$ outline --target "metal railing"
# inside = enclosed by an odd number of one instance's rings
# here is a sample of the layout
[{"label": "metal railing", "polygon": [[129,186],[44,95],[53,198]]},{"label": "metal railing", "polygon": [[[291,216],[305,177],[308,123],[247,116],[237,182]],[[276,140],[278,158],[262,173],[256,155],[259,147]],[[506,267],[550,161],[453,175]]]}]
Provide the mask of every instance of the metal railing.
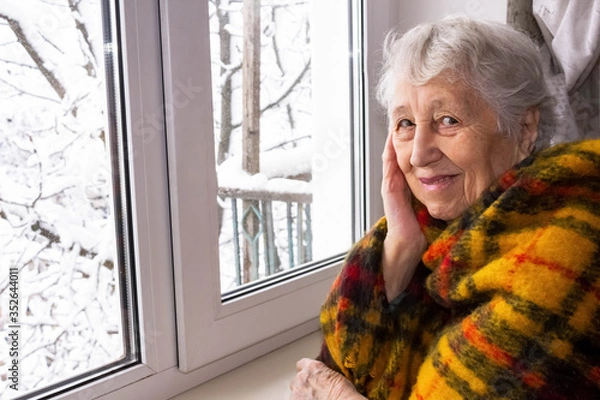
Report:
[{"label": "metal railing", "polygon": [[[233,235],[232,239],[236,274],[235,278],[237,286],[254,281],[260,277],[260,270],[264,271],[264,276],[268,276],[286,269],[291,268],[312,260],[312,223],[311,214],[312,194],[304,193],[287,193],[235,188],[219,187],[218,194],[223,200],[229,200],[231,207]],[[276,234],[280,242],[282,237],[287,238],[287,248],[276,247]],[[285,224],[276,224],[275,217],[276,211],[279,216],[278,221],[285,217]],[[280,256],[280,250],[287,251],[287,260],[283,261]]]}]

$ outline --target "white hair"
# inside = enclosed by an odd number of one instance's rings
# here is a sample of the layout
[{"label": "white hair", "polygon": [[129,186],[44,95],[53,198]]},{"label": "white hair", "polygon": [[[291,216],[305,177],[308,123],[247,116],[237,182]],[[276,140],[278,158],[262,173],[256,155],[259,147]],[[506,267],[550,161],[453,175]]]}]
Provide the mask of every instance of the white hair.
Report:
[{"label": "white hair", "polygon": [[498,132],[517,137],[521,132],[521,121],[524,113],[531,107],[537,107],[540,113],[536,150],[548,146],[555,130],[554,100],[550,93],[545,81],[539,49],[527,35],[501,23],[474,20],[464,17],[449,17],[436,22],[420,24],[403,35],[393,31],[387,35],[384,46],[383,70],[377,88],[377,99],[389,111],[398,80],[403,79],[414,85],[421,85],[442,74],[447,78],[460,81],[475,91],[498,116]]}]

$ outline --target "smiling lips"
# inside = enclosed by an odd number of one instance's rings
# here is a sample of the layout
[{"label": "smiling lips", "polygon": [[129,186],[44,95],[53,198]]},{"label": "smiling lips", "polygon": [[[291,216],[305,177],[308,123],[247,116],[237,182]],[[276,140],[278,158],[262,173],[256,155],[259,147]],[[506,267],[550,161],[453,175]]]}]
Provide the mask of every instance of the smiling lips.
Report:
[{"label": "smiling lips", "polygon": [[458,175],[440,175],[427,178],[423,177],[418,179],[421,183],[425,190],[432,191],[438,191],[444,189],[450,185]]}]

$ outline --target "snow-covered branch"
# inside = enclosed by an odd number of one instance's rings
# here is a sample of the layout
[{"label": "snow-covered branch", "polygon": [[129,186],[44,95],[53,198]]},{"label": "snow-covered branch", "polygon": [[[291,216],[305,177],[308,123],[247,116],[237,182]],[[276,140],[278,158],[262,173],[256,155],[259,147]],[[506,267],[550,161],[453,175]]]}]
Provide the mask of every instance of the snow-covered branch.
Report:
[{"label": "snow-covered branch", "polygon": [[49,83],[60,99],[64,99],[66,92],[65,88],[58,79],[54,72],[46,67],[46,63],[45,61],[34,47],[32,42],[26,34],[19,21],[16,20],[5,14],[0,13],[0,18],[5,19],[19,42],[32,59],[36,66]]},{"label": "snow-covered branch", "polygon": [[82,50],[88,59],[88,62],[84,66],[84,68],[87,72],[89,76],[94,77],[96,76],[96,70],[95,66],[98,60],[96,59],[93,45],[90,39],[90,35],[86,24],[82,21],[80,9],[81,0],[69,0],[69,6],[74,17],[75,26],[77,30],[81,35],[81,37],[85,45]]},{"label": "snow-covered branch", "polygon": [[[310,69],[311,62],[308,60],[298,75],[278,97],[273,101],[264,106],[260,110],[261,114],[275,107],[282,105],[283,100],[293,93],[297,86],[302,80],[306,74]],[[233,129],[238,129],[241,125],[241,123],[231,125]]]}]

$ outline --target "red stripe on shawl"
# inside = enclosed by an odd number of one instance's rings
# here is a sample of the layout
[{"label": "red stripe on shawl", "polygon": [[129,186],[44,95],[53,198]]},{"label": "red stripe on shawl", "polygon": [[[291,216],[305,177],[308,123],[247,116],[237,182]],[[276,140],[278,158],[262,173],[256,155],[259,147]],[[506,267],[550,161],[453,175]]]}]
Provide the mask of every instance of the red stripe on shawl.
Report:
[{"label": "red stripe on shawl", "polygon": [[[428,389],[427,391],[422,394],[421,394],[417,392],[415,393],[417,398],[423,400],[432,398],[431,393],[435,391],[439,385],[442,380],[444,380],[444,377],[443,377],[438,373],[435,378],[432,382],[426,389]],[[420,389],[416,386],[415,386],[417,391]]]},{"label": "red stripe on shawl", "polygon": [[453,263],[449,254],[452,248],[457,242],[461,232],[459,234],[451,236],[445,239],[438,240],[431,244],[424,255],[422,259],[425,264],[431,268],[438,259],[443,258],[437,273],[440,278],[437,291],[441,298],[447,300],[451,284],[452,269],[456,267],[455,263]]},{"label": "red stripe on shawl", "polygon": [[588,376],[593,382],[600,383],[600,367],[592,367],[588,374],[587,373]]},{"label": "red stripe on shawl", "polygon": [[[557,272],[566,278],[580,285],[583,290],[587,292],[592,292],[599,301],[600,299],[600,288],[594,287],[587,281],[581,278],[581,276],[577,273],[564,267],[558,263],[551,262],[539,257],[534,257],[530,255],[536,247],[539,240],[543,235],[545,231],[540,231],[532,241],[526,250],[522,253],[512,255],[512,258],[517,262],[518,266],[522,265],[524,262],[528,261],[540,266],[544,266],[551,271]],[[514,268],[508,272],[514,274]]]},{"label": "red stripe on shawl", "polygon": [[417,220],[421,227],[422,226],[426,226],[430,225],[431,221],[431,218],[426,208],[425,207],[421,207],[416,210],[416,214]]},{"label": "red stripe on shawl", "polygon": [[584,187],[574,186],[560,186],[553,189],[550,191],[564,197],[568,197],[585,198],[594,201],[600,201],[600,193],[596,192]]},{"label": "red stripe on shawl", "polygon": [[527,176],[522,178],[522,184],[518,186],[525,187],[528,193],[535,195],[539,195],[545,192],[549,188],[549,184],[539,179]]},{"label": "red stripe on shawl", "polygon": [[359,281],[361,274],[361,267],[357,264],[349,264],[346,268],[345,272],[347,280],[351,281],[353,285],[357,282]]},{"label": "red stripe on shawl", "polygon": [[344,314],[348,308],[351,303],[349,299],[345,297],[340,297],[338,301],[338,308],[336,311],[337,315],[336,317],[335,332],[342,332],[346,323],[345,318],[343,318]]},{"label": "red stripe on shawl", "polygon": [[339,291],[341,300],[340,301],[340,307],[342,311],[346,310],[347,305],[344,303],[342,303],[343,300],[347,302],[348,298],[352,298],[354,292],[364,284],[367,284],[368,276],[363,272],[358,264],[347,264],[347,265],[343,272],[343,277],[340,282],[341,286]]},{"label": "red stripe on shawl", "polygon": [[447,300],[449,294],[450,288],[451,272],[453,265],[449,256],[444,258],[444,259],[439,269],[439,274],[440,278],[438,291],[439,295],[442,299]]},{"label": "red stripe on shawl", "polygon": [[500,177],[499,182],[500,186],[505,190],[511,186],[515,183],[517,179],[517,175],[515,170],[511,169],[505,173]]},{"label": "red stripe on shawl", "polygon": [[350,300],[346,297],[340,297],[338,304],[338,315],[340,311],[341,312],[342,312],[347,310],[349,305],[350,305]]},{"label": "red stripe on shawl", "polygon": [[451,248],[455,245],[458,240],[458,238],[462,233],[462,231],[459,233],[444,239],[437,240],[431,244],[427,250],[424,254],[422,259],[425,264],[429,266],[437,259],[444,257],[449,253]]},{"label": "red stripe on shawl", "polygon": [[574,185],[570,186],[554,186],[540,179],[536,179],[531,177],[523,177],[520,186],[524,187],[530,194],[539,195],[543,193],[556,194],[564,197],[579,198],[586,198],[593,201],[600,201],[600,193],[593,191],[588,188]]},{"label": "red stripe on shawl", "polygon": [[463,320],[462,325],[463,336],[476,348],[482,352],[485,356],[499,364],[512,367],[515,361],[514,357],[489,341],[479,330],[471,318],[468,317]]},{"label": "red stripe on shawl", "polygon": [[543,377],[538,373],[532,372],[528,372],[530,373],[525,373],[522,378],[522,381],[527,385],[536,389],[543,387],[546,383]]},{"label": "red stripe on shawl", "polygon": [[[487,358],[495,361],[499,364],[510,368],[514,370],[522,370],[522,366],[518,364],[516,359],[509,353],[503,350],[491,342],[480,332],[472,319],[469,317],[463,320],[462,327],[464,336],[472,345],[483,353]],[[542,375],[536,372],[528,372],[522,371],[521,380],[528,386],[537,389],[543,387],[546,383]]]},{"label": "red stripe on shawl", "polygon": [[[543,258],[531,256],[526,253],[521,253],[511,256],[520,265],[528,261],[534,264],[546,267],[548,270],[560,273],[564,277],[572,281],[579,281],[579,274],[574,271],[568,269],[559,264],[560,263],[551,262]],[[578,282],[583,286],[585,282]],[[587,289],[593,289],[589,287],[583,287],[587,290]]]}]

